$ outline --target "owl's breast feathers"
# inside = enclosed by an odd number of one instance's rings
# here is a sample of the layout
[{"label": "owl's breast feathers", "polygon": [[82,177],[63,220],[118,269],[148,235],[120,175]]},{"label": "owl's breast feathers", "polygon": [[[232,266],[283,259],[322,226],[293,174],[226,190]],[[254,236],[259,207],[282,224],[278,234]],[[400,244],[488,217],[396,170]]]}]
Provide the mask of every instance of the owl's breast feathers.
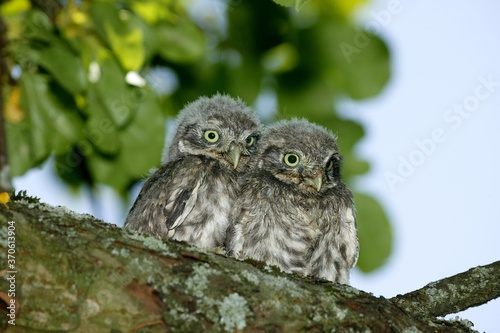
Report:
[{"label": "owl's breast feathers", "polygon": [[199,156],[187,156],[168,163],[157,170],[146,182],[131,210],[125,223],[126,228],[148,233],[161,238],[170,238],[181,241],[185,241],[200,247],[209,248],[219,247],[223,244],[225,231],[228,223],[228,215],[236,195],[238,187],[236,172],[223,166],[218,162],[210,158]]},{"label": "owl's breast feathers", "polygon": [[352,196],[351,192],[341,183],[335,188],[323,193],[302,193],[290,186],[261,174],[254,174],[242,190],[248,198],[241,198],[234,209],[241,211],[234,214],[232,219],[236,225],[230,229],[232,233],[229,237],[229,253],[236,256],[261,260],[279,267],[284,271],[317,276],[341,283],[349,283],[349,269],[356,263],[358,251],[358,243]]}]

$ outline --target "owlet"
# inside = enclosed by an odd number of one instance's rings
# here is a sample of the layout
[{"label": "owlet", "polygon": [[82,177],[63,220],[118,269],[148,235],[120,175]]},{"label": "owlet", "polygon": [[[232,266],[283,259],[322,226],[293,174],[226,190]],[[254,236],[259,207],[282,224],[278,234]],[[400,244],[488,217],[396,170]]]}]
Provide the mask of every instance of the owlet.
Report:
[{"label": "owlet", "polygon": [[145,183],[127,217],[124,227],[163,238],[184,241],[202,248],[214,248],[223,246],[228,222],[228,217],[239,190],[238,177],[251,155],[255,152],[260,133],[260,123],[254,111],[248,107],[240,100],[233,99],[228,96],[218,94],[210,98],[202,97],[186,106],[178,115],[176,131],[168,151],[168,157],[165,162]]},{"label": "owlet", "polygon": [[352,193],[341,180],[340,168],[341,158],[335,136],[324,128],[304,120],[295,119],[288,121],[281,121],[269,127],[263,134],[255,157],[249,165],[249,169],[242,178],[241,194],[232,211],[226,242],[228,254],[240,259],[252,258],[277,266],[283,271],[315,276],[339,283],[349,284],[349,270],[356,264],[359,251],[355,214]]}]

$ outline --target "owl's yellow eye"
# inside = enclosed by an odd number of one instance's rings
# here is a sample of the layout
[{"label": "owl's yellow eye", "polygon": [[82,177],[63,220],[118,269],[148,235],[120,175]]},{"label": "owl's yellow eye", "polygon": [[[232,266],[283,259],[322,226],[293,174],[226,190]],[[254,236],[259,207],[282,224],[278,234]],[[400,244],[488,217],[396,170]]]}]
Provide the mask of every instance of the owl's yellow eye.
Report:
[{"label": "owl's yellow eye", "polygon": [[296,154],[289,153],[284,156],[284,161],[288,166],[293,167],[297,166],[299,162],[299,156]]},{"label": "owl's yellow eye", "polygon": [[332,160],[331,160],[327,163],[326,170],[326,171],[330,171],[332,170],[334,165],[334,161]]},{"label": "owl's yellow eye", "polygon": [[204,136],[205,140],[210,143],[216,143],[219,139],[219,135],[217,131],[211,130],[207,130],[206,132],[205,130]]},{"label": "owl's yellow eye", "polygon": [[250,147],[254,145],[255,141],[255,137],[254,136],[250,136],[246,138],[246,147]]}]

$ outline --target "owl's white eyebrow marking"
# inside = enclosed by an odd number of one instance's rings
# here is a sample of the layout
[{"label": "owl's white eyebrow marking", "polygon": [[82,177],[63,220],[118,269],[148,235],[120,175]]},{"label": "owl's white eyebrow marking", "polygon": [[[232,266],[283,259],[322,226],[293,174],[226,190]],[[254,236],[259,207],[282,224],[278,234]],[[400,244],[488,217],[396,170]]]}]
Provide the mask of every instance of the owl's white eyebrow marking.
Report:
[{"label": "owl's white eyebrow marking", "polygon": [[223,125],[223,121],[219,119],[213,118],[211,118],[207,120],[207,124],[211,126],[215,126],[219,127],[219,126]]},{"label": "owl's white eyebrow marking", "polygon": [[181,152],[185,152],[185,146],[183,142],[183,140],[179,140],[178,147],[179,151]]}]

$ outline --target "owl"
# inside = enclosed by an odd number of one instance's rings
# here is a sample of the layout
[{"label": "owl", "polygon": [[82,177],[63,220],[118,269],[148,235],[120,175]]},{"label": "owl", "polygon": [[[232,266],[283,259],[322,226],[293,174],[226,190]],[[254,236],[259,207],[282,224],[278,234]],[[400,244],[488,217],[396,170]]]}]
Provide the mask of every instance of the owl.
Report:
[{"label": "owl", "polygon": [[248,107],[240,100],[236,100],[226,95],[218,94],[210,98],[202,97],[189,104],[179,113],[174,136],[169,146],[164,163],[145,183],[129,213],[124,224],[125,228],[153,235],[157,237],[182,241],[204,248],[218,248],[223,246],[230,211],[239,192],[239,175],[256,149],[260,133],[260,123],[254,111]]},{"label": "owl", "polygon": [[264,131],[254,159],[249,163],[248,170],[241,179],[242,184],[240,198],[235,204],[230,217],[230,225],[227,232],[226,245],[228,255],[241,259],[249,258],[265,262],[279,267],[282,271],[324,278],[334,282],[345,284],[349,284],[349,271],[357,262],[359,250],[356,221],[352,193],[342,181],[340,172],[341,158],[335,136],[322,127],[302,119],[276,122]]}]

